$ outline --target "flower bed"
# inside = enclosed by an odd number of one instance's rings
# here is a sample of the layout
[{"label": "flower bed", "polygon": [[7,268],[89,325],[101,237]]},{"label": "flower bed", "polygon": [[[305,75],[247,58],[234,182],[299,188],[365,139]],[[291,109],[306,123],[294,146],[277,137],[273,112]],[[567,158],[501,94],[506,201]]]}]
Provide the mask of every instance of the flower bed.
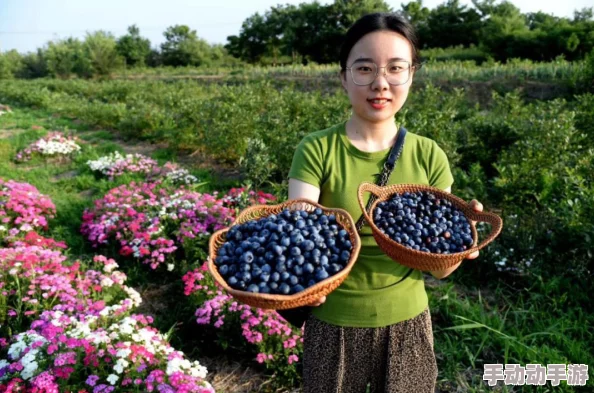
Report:
[{"label": "flower bed", "polygon": [[141,315],[119,316],[111,308],[105,307],[98,316],[88,314],[82,318],[67,315],[60,311],[46,311],[31,325],[31,329],[14,337],[7,349],[7,359],[0,359],[0,392],[17,392],[22,387],[31,392],[88,392],[139,391],[146,392],[215,393],[209,383],[204,380],[208,371],[196,361],[190,362],[181,352],[174,350],[157,330],[150,326],[152,319]]},{"label": "flower bed", "polygon": [[208,237],[215,231],[229,225],[233,219],[233,210],[224,206],[222,202],[212,195],[190,191],[182,188],[173,190],[159,182],[124,185],[110,190],[102,199],[95,201],[95,208],[84,211],[81,232],[95,247],[108,244],[116,244],[121,255],[134,257],[156,269],[159,265],[166,264],[169,271],[173,270],[178,262],[173,254],[179,247],[183,250],[185,259],[192,260],[205,256]]},{"label": "flower bed", "polygon": [[106,298],[116,305],[118,301],[123,310],[130,310],[140,304],[141,300],[138,293],[125,285],[126,275],[114,269],[119,266],[114,261],[103,256],[95,256],[94,261],[102,271],[90,269],[82,271],[80,262],[66,264],[67,257],[60,251],[36,246],[18,246],[0,249],[0,304],[4,305],[0,310],[0,331],[3,337],[9,337],[13,334],[24,331],[29,327],[31,322],[45,310],[58,309],[71,314],[84,311],[86,315],[96,314],[104,307]]},{"label": "flower bed", "polygon": [[66,137],[62,132],[53,132],[34,142],[22,151],[18,152],[15,158],[16,162],[23,162],[31,160],[34,156],[51,157],[66,157],[78,152],[81,148],[77,143],[76,138],[70,136]]},{"label": "flower bed", "polygon": [[139,315],[130,315],[131,311],[140,304],[141,300],[137,292],[125,285],[126,275],[118,271],[116,262],[103,256],[96,256],[93,262],[99,269],[82,270],[80,262],[67,265],[65,256],[59,251],[45,249],[34,245],[0,249],[0,299],[7,307],[0,310],[0,320],[6,320],[1,329],[16,334],[1,334],[11,339],[0,339],[0,393],[21,391],[40,392],[99,392],[126,391],[193,392],[200,393],[213,392],[212,388],[204,379],[207,372],[197,361],[191,362],[180,352],[173,349],[159,332],[151,326],[152,318]]},{"label": "flower bed", "polygon": [[275,375],[276,382],[280,385],[291,386],[297,385],[300,377],[296,364],[302,356],[303,350],[302,346],[303,340],[301,330],[295,329],[276,312],[254,308],[237,302],[230,296],[224,293],[207,272],[206,262],[201,267],[187,273],[183,278],[185,288],[184,292],[186,296],[190,296],[198,306],[195,314],[197,323],[201,325],[208,325],[217,329],[220,343],[224,346],[224,341],[229,337],[235,335],[239,327],[247,351],[255,355],[254,360],[262,364]]},{"label": "flower bed", "polygon": [[108,155],[95,160],[89,160],[87,163],[91,170],[107,177],[111,180],[122,175],[127,173],[129,174],[136,173],[148,176],[156,176],[160,175],[161,171],[157,161],[140,154],[126,154],[125,156],[117,151]]},{"label": "flower bed", "polygon": [[13,241],[23,236],[33,230],[47,229],[48,219],[53,218],[55,214],[55,205],[51,202],[50,198],[42,194],[33,186],[27,183],[20,183],[12,180],[6,181],[0,178],[0,243]]}]

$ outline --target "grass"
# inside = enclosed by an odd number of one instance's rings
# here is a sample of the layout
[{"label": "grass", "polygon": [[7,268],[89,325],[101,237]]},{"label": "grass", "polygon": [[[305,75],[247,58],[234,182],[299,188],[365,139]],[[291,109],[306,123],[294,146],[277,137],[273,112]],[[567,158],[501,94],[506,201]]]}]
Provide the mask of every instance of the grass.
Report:
[{"label": "grass", "polygon": [[[579,363],[594,366],[594,315],[589,295],[578,290],[576,284],[557,280],[546,280],[532,275],[528,281],[487,280],[478,276],[474,285],[463,283],[454,276],[442,281],[427,279],[439,371],[438,386],[440,392],[516,392],[520,391],[549,392],[581,392],[580,388],[568,386],[563,381],[559,387],[543,386],[512,387],[500,384],[494,388],[488,387],[482,379],[483,365],[489,363],[514,363],[525,364]],[[85,165],[86,161],[117,150],[122,151],[126,145],[110,130],[93,130],[67,119],[53,117],[49,113],[38,110],[15,108],[13,114],[0,117],[0,130],[3,134],[0,144],[0,177],[31,183],[55,202],[58,214],[50,223],[49,236],[67,242],[71,257],[88,257],[96,253],[79,234],[82,211],[113,187],[133,181],[134,177],[123,177],[113,182],[95,177]],[[180,278],[155,273],[144,267],[127,263],[123,265],[131,285],[137,288],[145,300],[144,311],[155,314],[157,326],[164,332],[172,331],[171,343],[176,347],[187,351],[189,356],[200,357],[206,354],[185,340],[187,334],[197,334],[191,311],[179,302],[171,302],[181,290]],[[73,160],[58,161],[38,159],[19,165],[11,161],[15,153],[52,129],[71,130],[85,142],[81,154]],[[220,392],[256,391],[254,385],[248,382],[256,374],[246,374],[245,366],[236,364],[232,367],[220,366],[221,374],[213,374]],[[193,174],[209,182],[203,187],[206,193],[240,184],[213,178],[210,171],[193,169]],[[166,147],[158,147],[150,155],[161,163],[179,158],[178,152]],[[587,389],[594,387],[594,378],[591,371]],[[259,384],[263,390],[267,383],[265,377]],[[107,254],[114,251],[100,250]]]}]

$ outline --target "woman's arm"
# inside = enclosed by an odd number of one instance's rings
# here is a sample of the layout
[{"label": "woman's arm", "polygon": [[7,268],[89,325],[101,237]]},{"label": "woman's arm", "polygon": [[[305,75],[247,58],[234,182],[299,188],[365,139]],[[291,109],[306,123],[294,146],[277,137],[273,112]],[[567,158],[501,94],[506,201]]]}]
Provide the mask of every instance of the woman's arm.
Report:
[{"label": "woman's arm", "polygon": [[288,200],[298,199],[303,198],[309,199],[315,202],[319,201],[320,192],[319,188],[315,186],[300,180],[290,178],[288,186]]},{"label": "woman's arm", "polygon": [[[429,271],[433,276],[438,279],[442,279],[448,276],[458,268],[463,261],[447,269],[434,271]],[[469,203],[474,210],[479,212],[483,211],[483,207],[481,203],[476,200],[473,200]],[[479,255],[479,251],[476,251],[468,256],[466,259],[476,259]],[[443,191],[450,193],[451,191],[451,187],[449,187]]]}]

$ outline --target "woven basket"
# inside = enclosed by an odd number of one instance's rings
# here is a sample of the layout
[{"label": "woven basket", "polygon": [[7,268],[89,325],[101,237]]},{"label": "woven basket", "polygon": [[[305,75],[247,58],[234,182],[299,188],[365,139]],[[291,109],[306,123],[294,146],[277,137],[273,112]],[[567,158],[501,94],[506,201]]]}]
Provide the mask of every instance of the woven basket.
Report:
[{"label": "woven basket", "polygon": [[[486,212],[478,212],[462,199],[435,187],[412,184],[400,184],[381,187],[371,183],[363,182],[358,189],[358,201],[366,220],[370,225],[374,237],[378,245],[389,257],[403,265],[416,269],[426,271],[442,270],[452,267],[464,259],[469,255],[483,248],[496,238],[502,230],[503,221],[499,216]],[[402,194],[406,192],[418,192],[425,191],[433,193],[437,197],[448,200],[470,220],[478,222],[486,222],[491,224],[491,231],[488,237],[478,244],[478,236],[475,223],[470,221],[473,240],[473,246],[465,251],[451,254],[437,254],[410,249],[391,239],[376,226],[366,209],[366,204],[363,199],[364,192],[369,192],[377,198],[371,206],[370,212],[374,211],[378,203],[388,200],[396,194]]]},{"label": "woven basket", "polygon": [[313,211],[319,207],[325,215],[334,214],[337,222],[348,232],[352,247],[351,256],[346,265],[341,271],[316,284],[298,293],[289,295],[253,293],[234,289],[230,287],[219,273],[217,267],[214,262],[220,248],[226,242],[226,234],[230,228],[225,228],[214,233],[209,240],[209,253],[208,268],[217,283],[236,299],[244,303],[257,308],[282,310],[304,306],[312,303],[336,289],[346,278],[357,259],[361,244],[359,236],[356,230],[354,221],[347,211],[339,208],[328,208],[308,199],[295,199],[276,205],[257,205],[249,207],[242,211],[234,221],[232,226],[240,225],[248,221],[257,219],[280,213],[283,209]]}]

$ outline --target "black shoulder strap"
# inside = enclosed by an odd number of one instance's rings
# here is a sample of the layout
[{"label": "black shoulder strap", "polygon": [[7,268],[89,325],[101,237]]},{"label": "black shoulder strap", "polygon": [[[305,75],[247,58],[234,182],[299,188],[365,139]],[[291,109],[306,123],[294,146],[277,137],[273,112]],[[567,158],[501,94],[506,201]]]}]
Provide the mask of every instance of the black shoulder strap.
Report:
[{"label": "black shoulder strap", "polygon": [[[385,162],[377,184],[380,186],[385,186],[395,166],[395,164],[401,153],[403,148],[407,130],[401,126],[398,132],[396,142],[392,147],[388,157]],[[356,224],[356,228],[359,233],[363,225],[364,219],[363,213]],[[369,213],[370,206],[375,202],[376,198],[374,195],[371,195],[366,207],[366,209]]]}]

